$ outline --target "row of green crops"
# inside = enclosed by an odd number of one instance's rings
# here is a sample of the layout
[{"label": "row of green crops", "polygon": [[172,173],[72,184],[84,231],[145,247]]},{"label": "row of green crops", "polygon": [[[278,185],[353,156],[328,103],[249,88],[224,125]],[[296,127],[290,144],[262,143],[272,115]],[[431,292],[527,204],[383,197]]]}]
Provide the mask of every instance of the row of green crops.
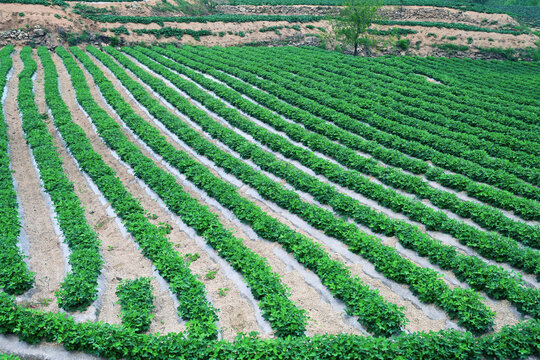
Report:
[{"label": "row of green crops", "polygon": [[121,326],[102,323],[79,323],[65,314],[51,313],[17,307],[13,299],[4,293],[0,293],[0,333],[17,335],[20,340],[33,344],[44,341],[62,344],[68,351],[80,351],[110,359],[156,360],[175,359],[210,359],[223,360],[230,359],[245,360],[258,358],[287,360],[291,359],[313,360],[336,359],[348,360],[359,359],[395,359],[404,358],[441,359],[466,359],[470,360],[493,359],[520,359],[540,355],[540,323],[534,319],[509,327],[505,327],[495,334],[477,338],[470,333],[451,330],[426,333],[403,334],[396,338],[364,337],[344,334],[338,335],[321,335],[310,337],[292,337],[262,340],[240,334],[233,342],[221,341],[210,341],[193,338],[187,339],[182,334],[154,335],[137,334]]},{"label": "row of green crops", "polygon": [[0,3],[17,3],[22,4],[41,5],[55,5],[66,6],[67,4],[62,0],[0,0]]},{"label": "row of green crops", "polygon": [[[121,114],[124,121],[142,140],[166,161],[184,174],[193,183],[232,211],[240,221],[250,224],[258,235],[270,241],[281,243],[300,263],[314,271],[333,294],[344,301],[351,314],[358,315],[362,323],[368,331],[378,334],[390,335],[400,330],[405,321],[402,310],[395,305],[387,302],[375,291],[371,290],[356,277],[352,277],[348,268],[340,262],[334,260],[317,244],[308,238],[290,229],[275,219],[265,214],[261,209],[239,195],[233,186],[217,178],[204,166],[192,159],[185,153],[177,150],[149,124],[142,118]],[[132,93],[139,101],[143,102],[156,118],[165,123],[178,122],[177,118],[173,116],[162,106],[148,95],[144,90],[139,88]],[[90,52],[115,70],[116,76],[125,81],[128,75],[119,67],[106,55],[89,46]],[[104,91],[113,107],[121,96],[112,89]],[[188,116],[202,116],[202,111],[197,110],[184,99],[183,101],[193,113]],[[104,76],[98,68],[91,66],[91,72],[96,76]],[[196,132],[192,131],[188,133],[191,138],[196,137]],[[86,64],[91,65],[91,59],[82,59]],[[130,84],[124,84],[129,86],[134,84],[132,79]],[[161,89],[167,88],[161,83]],[[100,80],[97,84],[104,85]]]},{"label": "row of green crops", "polygon": [[[340,214],[350,217],[374,231],[390,236],[396,235],[405,246],[412,248],[423,256],[427,256],[443,268],[457,270],[458,277],[466,280],[477,289],[482,289],[495,298],[508,298],[526,313],[536,316],[540,313],[528,305],[532,296],[540,299],[540,295],[532,289],[528,290],[510,274],[500,268],[487,266],[480,260],[457,254],[453,247],[443,246],[422,233],[417,228],[406,223],[392,220],[381,214],[375,212],[347,196],[339,194],[331,187],[326,185],[285,163],[277,161],[274,157],[261,151],[256,145],[251,144],[233,131],[226,128],[208,118],[193,119],[208,133],[239,153],[243,159],[250,159],[262,168],[279,177],[284,178],[296,188],[309,193],[319,202],[330,205]],[[347,173],[338,166],[332,166],[320,159],[319,165],[313,166],[317,161],[313,154],[294,147],[278,135],[271,136],[264,128],[258,127],[242,117],[232,109],[225,108],[221,102],[178,77],[171,72],[148,60],[132,49],[123,49],[153,70],[164,76],[192,98],[271,148],[294,158],[309,167],[338,181],[347,177]],[[320,227],[321,218],[324,217],[325,227],[321,228],[330,233],[332,224],[335,220],[328,214],[302,203],[295,194],[281,188],[269,179],[265,179],[244,166],[241,161],[229,157],[225,163],[214,160],[217,164],[252,186],[264,197],[297,214],[316,227]],[[237,106],[242,99],[235,100],[223,95],[228,91],[220,85],[190,71],[147,50],[139,48],[143,52],[203,84],[205,88],[229,100]],[[160,50],[180,63],[193,66],[192,62],[165,50]],[[212,159],[218,150],[207,151],[196,144],[192,146],[199,152]],[[354,177],[347,184],[370,184],[361,177]],[[142,72],[129,63],[118,59],[127,67],[138,74]],[[188,130],[170,129],[181,138]],[[381,193],[382,197],[387,197],[383,190],[370,188],[370,192]],[[162,93],[173,105],[178,101]],[[534,268],[538,261],[530,259],[529,264]],[[477,281],[480,279],[500,279],[492,282]],[[189,139],[183,141],[191,145],[189,138],[196,135],[185,135]],[[508,254],[498,260],[505,260],[513,255]],[[483,246],[487,248],[489,240],[485,239]],[[242,106],[249,114],[254,112]],[[521,266],[520,261],[514,261],[517,266]],[[477,240],[475,235],[468,242]],[[519,247],[514,247],[514,251],[520,252]],[[484,276],[478,277],[479,272],[484,272]],[[326,167],[326,171],[316,170]],[[332,232],[334,236],[346,241]],[[477,235],[483,235],[479,230]]]},{"label": "row of green crops", "polygon": [[[300,142],[314,150],[321,152],[348,167],[378,178],[382,182],[395,188],[410,192],[422,198],[426,198],[439,207],[449,209],[464,217],[471,217],[480,224],[490,229],[495,229],[506,234],[522,234],[516,237],[529,245],[538,247],[537,230],[504,217],[501,213],[494,209],[469,202],[459,200],[456,196],[440,190],[435,189],[416,177],[399,172],[394,169],[378,166],[376,162],[357,155],[354,151],[338,145],[317,134],[310,133],[298,126],[284,121],[277,116],[266,113],[262,116],[258,116],[258,108],[256,112],[245,110],[260,120],[269,123],[277,129],[284,132],[293,139]],[[377,154],[375,144],[367,142],[361,143],[361,138],[349,136],[345,131],[340,129],[336,136],[332,134],[333,126],[325,124],[308,113],[279,102],[270,95],[256,89],[249,85],[213,69],[219,69],[243,77],[244,73],[236,71],[235,67],[220,64],[212,60],[217,59],[214,55],[206,53],[202,56],[194,56],[188,51],[184,51],[177,56],[182,56],[182,61],[190,61],[190,57],[192,66],[207,72],[242,93],[273,110],[285,115],[306,125],[310,129],[348,145],[353,145],[373,154]],[[527,208],[521,211],[527,213],[538,214],[538,205],[534,208]],[[290,92],[282,91],[281,95],[288,95],[295,96]],[[448,229],[448,231],[454,232],[458,229]],[[227,98],[231,103],[236,100]],[[516,198],[508,194],[509,199]],[[254,75],[248,78],[253,79]]]},{"label": "row of green crops", "polygon": [[44,189],[50,196],[53,203],[57,221],[63,233],[65,242],[70,249],[69,262],[72,270],[67,273],[59,290],[56,294],[59,306],[67,311],[84,310],[97,299],[98,276],[100,275],[103,262],[99,251],[100,247],[100,241],[96,234],[86,220],[84,210],[80,201],[74,191],[74,187],[67,177],[63,170],[62,161],[56,151],[53,139],[40,115],[34,99],[33,84],[32,78],[38,67],[31,55],[31,48],[25,46],[20,55],[25,67],[19,75],[19,91],[17,96],[19,109],[22,116],[22,127],[24,131],[26,141],[30,147],[39,171],[39,175],[43,183]]},{"label": "row of green crops", "polygon": [[193,37],[199,41],[201,36],[208,36],[214,34],[209,30],[201,30],[181,29],[169,27],[165,27],[158,29],[136,29],[132,30],[138,35],[147,34],[152,34],[158,38],[162,36],[165,37],[175,37],[181,39],[183,35],[189,35]]},{"label": "row of green crops", "polygon": [[[311,225],[331,236],[350,245],[351,250],[367,259],[374,264],[376,269],[392,280],[409,285],[410,289],[423,301],[441,306],[452,318],[457,317],[463,326],[478,332],[485,331],[489,326],[489,311],[466,293],[461,294],[461,290],[450,291],[443,282],[438,279],[437,273],[429,269],[423,269],[400,257],[394,249],[381,244],[379,239],[367,236],[358,230],[355,226],[335,217],[332,213],[300,200],[294,192],[286,190],[280,185],[254,170],[234,157],[221,150],[203,138],[195,139],[196,132],[185,125],[181,127],[177,124],[165,124],[171,131],[196,151],[210,159],[223,168],[254,188],[264,197],[276,203],[281,207],[298,215]],[[200,110],[191,108],[183,104],[182,98],[177,94],[164,91],[164,83],[151,76],[111,48],[107,48],[122,64],[151,86],[157,92],[194,121],[198,123],[211,121],[210,117]],[[454,312],[453,308],[458,302],[465,309],[462,313]],[[159,72],[158,63],[151,68]],[[142,56],[129,52],[140,60]],[[471,318],[469,322],[461,321],[465,318]],[[153,114],[157,118],[164,118]],[[229,132],[228,137],[234,134]],[[432,285],[425,286],[426,282]],[[438,289],[433,291],[427,289]]]},{"label": "row of green crops", "polygon": [[176,23],[189,23],[193,22],[202,23],[213,23],[215,22],[236,23],[262,21],[285,21],[291,23],[304,23],[316,21],[325,18],[321,16],[303,15],[250,15],[224,14],[200,16],[128,16],[95,14],[86,14],[81,11],[81,15],[94,21],[112,23],[131,23],[146,24],[155,23],[163,26],[165,22]]},{"label": "row of green crops", "polygon": [[122,280],[118,286],[116,293],[118,297],[121,308],[120,312],[123,326],[132,329],[136,332],[141,333],[149,329],[153,316],[152,312],[154,308],[153,301],[153,293],[150,278],[139,278],[132,280]]},{"label": "row of green crops", "polygon": [[[10,167],[10,163],[7,126],[5,119],[3,110],[0,110],[0,288],[10,294],[19,295],[27,291],[33,286],[34,280],[34,273],[30,272],[24,260],[24,256],[18,247],[18,239],[21,229],[21,223],[19,219],[19,208]],[[0,50],[0,93],[3,94],[6,90],[7,75],[12,67],[11,53],[13,52],[13,46],[7,46]]]},{"label": "row of green crops", "polygon": [[[134,239],[140,247],[142,252],[154,265],[161,276],[168,281],[171,290],[176,296],[180,304],[178,310],[179,315],[187,321],[187,328],[191,336],[205,338],[217,338],[216,310],[207,302],[204,286],[190,271],[182,256],[176,252],[173,246],[158,227],[154,225],[146,218],[144,210],[139,203],[124,187],[113,171],[92,148],[82,129],[72,121],[71,115],[59,92],[58,85],[58,74],[49,52],[45,47],[39,47],[38,52],[44,68],[45,78],[45,95],[48,106],[52,113],[55,125],[81,169],[89,175],[122,220],[125,227],[132,234]],[[82,87],[78,92],[89,91],[86,86],[84,76],[73,59],[65,49],[58,47],[58,53],[63,59],[66,66],[71,72],[71,76],[75,83]],[[95,104],[89,104],[88,108],[92,105],[99,110]],[[74,73],[77,69],[80,73]]]},{"label": "row of green crops", "polygon": [[[411,125],[402,124],[404,116],[384,106],[375,106],[369,102],[352,104],[333,95],[333,91],[345,91],[338,89],[312,82],[310,87],[299,83],[298,79],[292,80],[288,72],[276,70],[271,64],[257,65],[244,60],[237,67],[251,72],[289,90],[294,90],[299,100],[305,98],[317,102],[324,110],[311,109],[311,112],[325,119],[337,123],[344,129],[365,137],[376,137],[379,143],[384,144],[379,138],[391,136],[392,140],[392,145],[412,156],[431,161],[452,171],[460,171],[466,174],[475,175],[474,171],[482,172],[482,178],[474,180],[482,181],[487,178],[492,181],[499,180],[499,186],[503,183],[515,185],[523,189],[522,195],[536,200],[540,199],[540,190],[534,186],[540,183],[540,171],[520,166],[509,161],[489,157],[485,152],[477,151],[472,151],[465,145],[459,146],[453,141],[417,128]],[[340,121],[343,116],[351,120],[346,124]],[[225,61],[237,62],[236,58]],[[526,183],[526,180],[534,185]]]},{"label": "row of green crops", "polygon": [[460,23],[433,22],[429,21],[414,21],[392,20],[380,20],[375,23],[382,25],[391,25],[410,26],[414,26],[431,27],[452,29],[475,32],[496,33],[517,35],[526,34],[531,32],[523,30],[523,31],[508,29],[500,29],[488,28],[471,25]]},{"label": "row of green crops", "polygon": [[[245,246],[240,239],[233,236],[231,231],[224,228],[216,215],[183,190],[172,175],[154,165],[152,160],[144,156],[122,133],[119,127],[112,118],[97,118],[90,113],[96,127],[107,145],[135,170],[135,174],[141,179],[161,198],[171,211],[180,217],[186,225],[190,226],[236,270],[240,272],[250,287],[254,296],[259,302],[263,317],[269,321],[278,336],[299,335],[304,333],[307,320],[304,310],[299,308],[289,298],[289,290],[280,281],[278,276],[262,257]],[[108,102],[131,128],[139,130],[134,132],[148,143],[150,147],[160,146],[160,155],[167,160],[173,158],[176,164],[189,164],[189,157],[176,151],[172,145],[163,143],[157,130],[148,127],[144,119],[137,115],[129,105],[125,102],[100,70],[82,50],[74,47],[72,51],[94,77],[101,92]],[[191,176],[200,176],[196,171],[192,171]]]},{"label": "row of green crops", "polygon": [[[271,66],[252,65],[243,61],[226,57],[218,61],[233,67],[234,75],[242,74],[243,78],[249,77],[248,83],[262,89],[295,106],[332,123],[341,128],[346,134],[357,135],[380,144],[426,161],[430,161],[435,165],[440,166],[448,170],[464,174],[473,180],[482,181],[517,194],[536,200],[540,199],[540,189],[504,171],[486,168],[476,163],[436,150],[430,146],[436,144],[424,144],[414,141],[409,141],[401,136],[416,139],[419,135],[419,131],[411,127],[404,127],[371,112],[327,96],[324,92],[320,92],[284,78],[271,71],[264,69]],[[404,134],[390,134],[378,128],[387,123],[393,130],[402,129]],[[443,149],[447,148],[445,142],[438,142],[439,148]],[[430,169],[427,163],[420,161],[419,164]],[[204,51],[200,48],[196,49],[200,52],[213,52],[209,49]],[[335,108],[343,111],[351,116],[342,113]],[[431,168],[431,172],[438,171]],[[424,139],[418,139],[425,143]]]}]

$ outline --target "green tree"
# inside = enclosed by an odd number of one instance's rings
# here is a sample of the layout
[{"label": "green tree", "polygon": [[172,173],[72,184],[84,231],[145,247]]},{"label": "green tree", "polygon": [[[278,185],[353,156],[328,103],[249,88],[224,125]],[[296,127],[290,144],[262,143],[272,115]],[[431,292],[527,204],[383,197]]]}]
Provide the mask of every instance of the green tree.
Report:
[{"label": "green tree", "polygon": [[363,45],[369,53],[371,48],[377,44],[376,38],[367,32],[370,25],[375,21],[381,18],[377,11],[382,7],[382,0],[346,0],[344,7],[333,21],[334,32],[337,40],[354,47],[354,56],[358,56],[358,46]]}]

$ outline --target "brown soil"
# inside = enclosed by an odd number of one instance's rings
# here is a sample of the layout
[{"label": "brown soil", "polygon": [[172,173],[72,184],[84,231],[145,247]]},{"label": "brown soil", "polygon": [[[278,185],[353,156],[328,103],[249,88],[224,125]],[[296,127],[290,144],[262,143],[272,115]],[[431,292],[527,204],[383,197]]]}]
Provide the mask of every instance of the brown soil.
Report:
[{"label": "brown soil", "polygon": [[[270,265],[283,277],[282,281],[296,291],[292,291],[292,298],[307,310],[311,319],[309,333],[333,333],[344,332],[343,325],[337,327],[333,326],[334,313],[326,303],[321,303],[319,295],[312,289],[298,276],[296,271],[286,272],[283,264],[274,254],[272,249],[281,246],[259,241],[254,244],[240,231],[236,231],[235,235],[239,235],[247,246],[269,260]],[[432,320],[411,302],[403,299],[392,291],[388,286],[380,281],[369,276],[363,271],[361,264],[354,264],[351,268],[352,274],[358,276],[371,287],[379,290],[386,299],[406,308],[406,314],[410,321],[408,327],[411,331],[422,330],[438,330],[446,328],[446,319]],[[320,240],[314,237],[303,228],[290,221],[283,215],[272,210],[266,203],[262,202],[247,193],[248,186],[243,186],[238,192],[254,203],[269,215],[277,219],[282,223],[318,243],[329,253],[334,260],[349,263],[343,257],[335,252]],[[215,212],[228,229],[235,224],[224,218],[216,208]],[[213,171],[216,176],[222,176]],[[169,142],[174,143],[170,137]],[[298,279],[291,278],[293,275]]]},{"label": "brown soil", "polygon": [[[381,292],[385,298],[401,306],[405,306],[407,315],[411,322],[409,325],[410,331],[429,330],[426,326],[438,326],[433,324],[433,320],[427,318],[423,312],[413,306],[409,301],[405,301],[378,280],[368,277],[362,270],[359,274],[353,270],[353,274],[359,276],[367,283]],[[299,233],[311,238],[323,246],[333,259],[346,263],[348,262],[343,257],[336,253],[321,241],[317,237],[313,238],[312,233],[307,231],[303,226],[299,226],[296,221],[291,220],[295,216],[291,214],[285,215],[274,211],[268,205],[268,201],[261,201],[251,196],[247,186],[243,186],[240,190],[239,193],[253,202],[268,214]],[[495,321],[495,328],[499,330],[502,326],[515,324],[521,317],[512,305],[507,301],[495,301],[487,299],[484,303],[493,309],[497,314]],[[401,254],[419,266],[425,265],[443,274],[443,279],[450,288],[456,288],[458,283],[461,287],[468,288],[469,286],[459,281],[451,271],[447,271],[431,265],[427,260],[422,265],[415,261],[416,255],[414,252],[406,251],[414,255]],[[400,218],[401,216],[387,209],[381,210],[391,217]],[[397,239],[393,238],[389,238],[386,245],[396,247]],[[362,202],[369,207],[373,206],[373,202],[365,198]],[[446,326],[445,322],[440,320],[436,320],[443,329]],[[407,221],[416,225],[425,230],[423,225],[407,220]],[[361,264],[355,264],[357,269],[361,269]],[[406,287],[394,283],[394,286]],[[203,133],[207,139],[212,139],[209,137]],[[371,233],[368,229],[364,230]],[[482,295],[487,298],[486,294]],[[213,116],[209,112],[208,115]]]},{"label": "brown soil", "polygon": [[[101,300],[104,305],[99,308],[97,320],[112,323],[120,323],[120,307],[115,292],[121,279],[132,279],[143,276],[153,278],[152,264],[141,254],[130,240],[125,238],[119,228],[115,218],[110,217],[107,213],[108,204],[102,205],[97,196],[88,188],[88,184],[77,167],[71,156],[64,147],[51,121],[47,121],[49,130],[53,137],[59,153],[60,157],[64,159],[64,170],[70,181],[74,184],[75,192],[84,207],[87,220],[97,234],[102,244],[101,253],[105,263],[103,273],[105,280],[105,289]],[[167,290],[160,288],[155,278],[152,283],[155,297],[154,304],[156,308],[154,320],[151,327],[151,331],[165,333],[178,330],[178,324],[176,310]],[[37,104],[40,112],[47,112],[43,89],[43,68],[38,60],[38,73],[35,86]]]},{"label": "brown soil", "polygon": [[[118,37],[126,44],[141,42],[150,43],[154,42],[214,46],[230,46],[251,43],[276,44],[280,43],[299,44],[316,44],[318,39],[306,35],[315,33],[324,37],[324,33],[316,29],[308,29],[301,23],[299,31],[285,28],[279,30],[280,34],[258,31],[262,28],[270,26],[291,26],[289,22],[266,22],[262,21],[246,23],[165,23],[164,25],[179,29],[210,30],[214,35],[202,36],[199,41],[186,34],[181,39],[164,37],[158,38],[151,34],[136,35],[132,30],[137,29],[159,29],[159,24],[137,24],[101,23],[89,20],[71,12],[70,8],[64,10],[56,6],[13,4],[3,4],[0,8],[0,30],[19,29],[32,29],[38,25],[49,33],[44,37],[34,37],[30,30],[28,37],[8,36],[0,39],[0,45],[10,43],[22,45],[33,43],[50,47],[65,45],[59,34],[60,30],[76,34],[87,30],[91,35],[90,43],[98,44],[103,41],[102,36],[111,37],[115,35],[107,30],[123,25],[131,32],[128,36],[123,34]],[[467,56],[480,56],[473,46],[486,47],[515,48],[535,47],[538,37],[534,35],[523,35],[515,36],[510,34],[488,33],[424,27],[407,27],[418,31],[419,33],[405,36],[410,40],[410,48],[406,54],[425,56],[430,55],[438,55],[441,51],[431,46],[434,44],[449,43],[471,46]],[[496,28],[517,23],[507,14],[488,14],[433,7],[405,6],[401,8],[388,6],[384,11],[390,19],[420,21],[456,22],[490,28]],[[305,6],[235,6],[219,5],[218,10],[227,13],[260,14],[323,14],[336,7]],[[161,15],[181,16],[181,13],[161,13],[152,6],[159,4],[159,0],[151,0],[146,2],[89,4],[89,6],[113,9],[117,14],[138,16]],[[386,37],[387,43],[385,53],[406,53],[393,49],[394,39]],[[314,26],[329,29],[329,24],[323,20],[309,24]],[[449,41],[441,38],[445,36],[457,36],[457,40]],[[437,34],[436,38],[426,36],[430,33]],[[388,26],[373,26],[377,28],[389,29]]]},{"label": "brown soil", "polygon": [[13,56],[13,62],[14,72],[8,84],[8,92],[4,108],[8,131],[11,164],[14,178],[18,185],[18,194],[23,212],[23,218],[24,230],[28,236],[29,246],[29,260],[30,270],[36,272],[34,287],[27,296],[22,297],[22,302],[28,302],[30,307],[39,307],[48,311],[59,311],[54,293],[59,289],[65,273],[63,254],[50,215],[52,210],[46,203],[40,188],[40,182],[39,177],[32,164],[30,149],[24,139],[19,112],[17,105],[17,96],[19,80],[18,76],[23,66],[17,51]]},{"label": "brown soil", "polygon": [[[341,318],[341,314],[335,312],[329,304],[321,301],[320,296],[315,289],[311,287],[297,271],[288,271],[285,265],[274,253],[274,249],[281,246],[263,241],[252,241],[249,236],[242,228],[238,226],[238,221],[232,221],[222,213],[220,209],[210,205],[209,207],[212,212],[217,215],[222,224],[228,229],[233,230],[234,235],[242,240],[246,246],[261,256],[266,258],[274,271],[282,277],[282,282],[290,288],[293,289],[291,299],[308,312],[310,322],[307,331],[312,334],[319,333],[330,333],[334,334],[342,332],[358,333],[357,330],[343,323]],[[144,118],[148,117],[132,99],[127,95],[125,91],[103,66],[98,61],[94,61],[99,65],[106,75],[113,83],[116,89],[121,93],[123,97],[138,114]],[[206,205],[200,194],[189,187],[183,185],[185,190],[193,197],[197,199],[202,203]],[[160,131],[176,149],[183,149],[166,134],[162,131]],[[239,329],[239,324],[232,328],[237,331],[242,331],[246,332],[246,329]],[[215,175],[219,177],[218,173],[212,171]],[[163,168],[161,164],[157,163],[155,164]]]}]

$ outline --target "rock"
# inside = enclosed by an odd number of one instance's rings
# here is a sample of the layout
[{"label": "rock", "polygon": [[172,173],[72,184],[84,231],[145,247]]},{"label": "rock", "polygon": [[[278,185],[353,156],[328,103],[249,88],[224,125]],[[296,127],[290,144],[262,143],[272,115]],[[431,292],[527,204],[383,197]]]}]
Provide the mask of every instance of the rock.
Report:
[{"label": "rock", "polygon": [[45,35],[46,34],[46,30],[41,28],[35,28],[33,31],[34,38],[35,37],[41,37]]}]

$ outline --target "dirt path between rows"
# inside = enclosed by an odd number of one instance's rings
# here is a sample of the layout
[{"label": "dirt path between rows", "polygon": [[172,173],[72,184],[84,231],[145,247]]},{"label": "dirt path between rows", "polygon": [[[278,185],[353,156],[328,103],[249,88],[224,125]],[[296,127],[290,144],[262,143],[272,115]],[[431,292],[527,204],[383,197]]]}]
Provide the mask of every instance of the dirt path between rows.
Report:
[{"label": "dirt path between rows", "polygon": [[[309,285],[298,272],[287,268],[286,264],[275,255],[273,250],[280,245],[260,240],[254,242],[251,234],[245,233],[246,226],[238,227],[239,222],[234,215],[214,201],[204,198],[205,194],[184,182],[179,182],[188,193],[202,204],[207,205],[213,213],[217,215],[220,221],[227,229],[231,229],[236,237],[242,239],[246,246],[268,260],[273,270],[283,277],[282,282],[293,289],[291,299],[297,303],[300,307],[307,310],[310,318],[310,324],[307,329],[308,333],[338,333],[342,332],[359,333],[357,330],[343,323],[340,313],[336,313],[329,304],[320,301],[320,297],[316,290]],[[122,96],[130,105],[138,115],[146,119],[148,116],[135,101],[128,96],[125,90],[119,83],[99,62],[95,61]],[[180,146],[165,133],[160,131],[176,149],[183,150]],[[214,175],[220,177],[214,169],[210,169]],[[155,161],[156,165],[164,169],[163,165]],[[129,137],[141,148],[131,136]],[[192,156],[197,162],[198,158]],[[151,154],[145,153],[151,158]]]},{"label": "dirt path between rows", "polygon": [[17,96],[19,80],[18,75],[24,67],[17,51],[13,55],[13,74],[8,84],[8,91],[4,107],[5,116],[8,127],[8,134],[10,150],[10,158],[14,178],[17,184],[16,189],[23,215],[22,223],[29,242],[29,255],[28,259],[30,270],[36,272],[34,288],[18,299],[34,308],[38,307],[47,311],[59,311],[54,293],[58,290],[65,274],[63,255],[50,215],[52,210],[45,201],[41,188],[39,176],[33,167],[30,149],[25,140],[22,128],[22,122],[17,104]]},{"label": "dirt path between rows", "polygon": [[[120,324],[120,309],[115,291],[121,279],[132,279],[143,276],[148,277],[153,277],[152,265],[140,252],[133,243],[127,240],[120,229],[115,217],[111,217],[107,209],[110,205],[106,203],[102,203],[99,198],[89,187],[87,180],[82,174],[71,155],[67,152],[51,120],[47,121],[48,129],[53,138],[59,154],[64,160],[64,170],[69,179],[74,185],[75,192],[84,207],[87,221],[97,234],[101,242],[101,253],[105,262],[102,274],[104,281],[103,295],[99,300],[95,314],[85,314],[90,319],[115,324]],[[178,322],[174,305],[166,289],[161,289],[156,280],[153,279],[155,316],[150,332],[171,332],[178,331]],[[40,112],[47,112],[47,107],[44,96],[42,84],[43,70],[38,58],[38,73],[36,91],[36,101]]]},{"label": "dirt path between rows", "polygon": [[[374,288],[379,289],[384,297],[393,302],[406,307],[406,315],[412,321],[407,329],[419,328],[423,330],[445,328],[446,324],[443,319],[437,320],[429,319],[416,305],[394,293],[394,288],[402,286],[389,281],[384,283],[368,274],[370,270],[366,271],[360,263],[366,263],[365,261],[359,260],[354,264],[330,248],[322,239],[326,237],[317,230],[311,228],[296,216],[291,214],[285,215],[283,211],[276,211],[277,206],[268,201],[264,200],[259,196],[253,197],[256,192],[245,185],[240,188],[239,193],[258,206],[269,215],[277,219],[290,228],[312,239],[323,246],[333,259],[340,261],[350,266],[353,274],[359,276],[368,284]],[[215,115],[206,110],[210,117]],[[168,136],[169,142],[174,143],[174,141]],[[226,181],[220,174],[216,174]],[[407,292],[406,287],[401,288]],[[263,255],[268,257],[268,252]],[[327,332],[326,327],[322,332]],[[206,136],[203,132],[198,131]],[[214,139],[210,141],[216,142]]]},{"label": "dirt path between rows", "polygon": [[[283,223],[301,233],[311,238],[315,234],[320,233],[294,215],[282,210],[275,204],[268,201],[252,197],[252,195],[257,193],[252,189],[248,190],[247,186],[243,186],[240,192],[243,196],[254,202],[270,215],[277,218]],[[420,257],[414,252],[406,249],[396,244],[397,240],[394,238],[389,238],[373,233],[368,229],[363,226],[359,226],[361,230],[369,234],[382,238],[384,243],[390,246],[397,248],[403,256],[420,266],[429,267],[443,274],[445,279],[452,280],[452,283],[446,282],[453,288],[457,282],[462,287],[468,288],[468,284],[464,284],[457,280],[452,272],[440,269],[439,267],[431,264],[425,259]],[[497,312],[496,325],[499,328],[504,325],[516,323],[521,317],[515,308],[507,301],[498,302],[496,301],[486,300],[486,304],[491,307]],[[373,208],[373,201],[362,197],[359,200],[364,204]],[[224,120],[218,120],[212,112],[202,107],[205,112],[215,120],[223,122]],[[446,240],[447,234],[437,234],[438,237],[442,237]],[[225,152],[234,153],[233,151],[225,147]],[[314,237],[319,241],[321,238],[321,234]],[[152,71],[140,64],[138,64],[148,71],[152,73]],[[249,119],[256,122],[256,120],[244,114]],[[204,132],[198,131],[206,137],[210,139]],[[402,218],[403,216],[396,214],[396,218]],[[278,178],[278,181],[283,183],[285,181]],[[300,166],[301,171],[306,169],[302,166]],[[175,87],[171,84],[167,83],[168,86]],[[310,229],[307,234],[305,229]],[[417,224],[406,219],[410,223]],[[310,202],[309,196],[306,201]],[[212,141],[218,144],[217,140]],[[331,254],[332,250],[327,249]],[[269,149],[265,149],[273,154]],[[457,241],[453,240],[452,244]],[[162,79],[163,77],[157,76]],[[385,208],[380,208],[386,210]]]},{"label": "dirt path between rows", "polygon": [[[117,297],[112,290],[115,289],[120,279],[127,279],[139,276],[153,277],[154,272],[150,261],[143,256],[131,240],[130,235],[126,238],[121,234],[115,219],[111,218],[112,213],[96,202],[95,197],[92,201],[90,211],[95,211],[89,218],[103,235],[102,252],[106,262],[105,274],[109,290],[103,300],[103,308],[98,320],[117,322],[118,306],[115,302]],[[155,297],[156,316],[151,325],[150,332],[158,332],[163,333],[185,331],[185,326],[180,323],[176,314],[176,310],[167,288],[163,288],[154,277],[152,281]],[[72,115],[74,122],[80,125],[88,125],[87,117],[80,109],[76,103],[74,90],[62,62],[56,55],[51,55],[59,73],[61,94]],[[94,134],[91,138],[94,149],[99,152],[97,146],[99,142]],[[136,198],[141,197],[140,189],[134,187],[138,192],[134,193],[132,189],[127,188]],[[83,198],[92,197],[88,187],[84,187],[88,195],[83,194]],[[109,159],[101,154],[106,162]]]}]

